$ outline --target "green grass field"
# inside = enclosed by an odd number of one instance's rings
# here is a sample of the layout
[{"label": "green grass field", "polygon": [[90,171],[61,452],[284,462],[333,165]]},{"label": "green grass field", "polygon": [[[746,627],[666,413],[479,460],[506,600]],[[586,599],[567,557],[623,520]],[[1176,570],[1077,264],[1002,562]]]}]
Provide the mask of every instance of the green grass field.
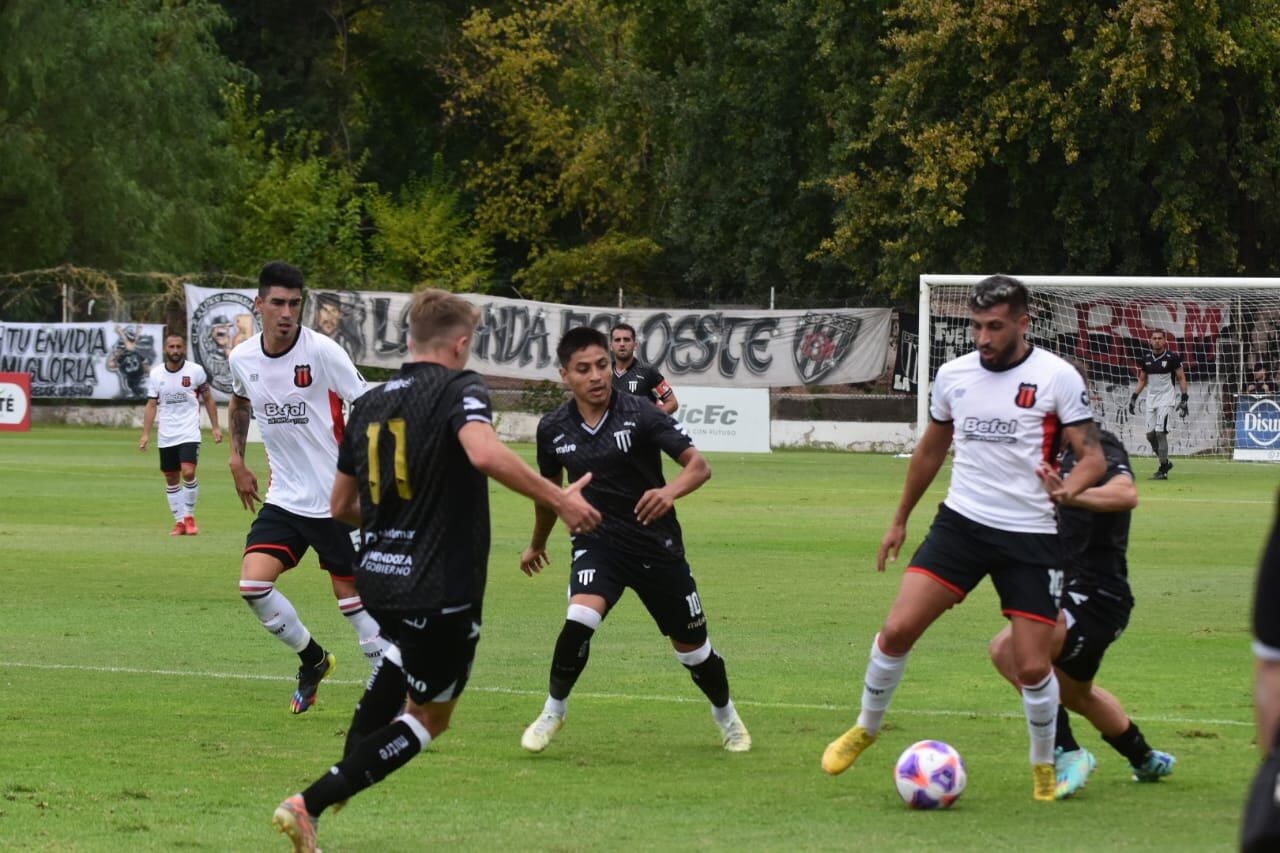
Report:
[{"label": "green grass field", "polygon": [[[704,700],[634,597],[626,597],[598,634],[564,729],[548,752],[532,757],[519,748],[520,733],[541,708],[552,644],[564,617],[568,542],[558,530],[549,572],[529,580],[516,567],[533,515],[524,500],[494,489],[494,536],[483,638],[472,680],[448,733],[413,763],[320,824],[325,851],[393,851],[448,847],[480,850],[701,849],[1226,850],[1236,845],[1243,793],[1255,765],[1248,619],[1252,583],[1278,480],[1275,467],[1182,459],[1168,483],[1141,482],[1129,556],[1138,609],[1100,674],[1157,746],[1178,755],[1177,773],[1159,785],[1132,784],[1121,759],[1080,719],[1076,732],[1101,763],[1085,793],[1056,805],[1033,802],[1021,703],[986,661],[986,641],[1003,625],[989,584],[940,621],[917,647],[879,743],[846,775],[827,779],[817,764],[824,745],[852,722],[868,645],[899,585],[898,570],[876,575],[874,552],[901,487],[906,461],[886,456],[781,451],[770,456],[711,455],[714,480],[679,506],[714,643],[727,659],[735,700],[756,742],[748,755],[725,754]],[[137,453],[135,431],[39,427],[31,434],[0,434],[0,850],[287,850],[269,824],[272,809],[336,761],[367,667],[312,555],[280,582],[315,635],[338,654],[339,667],[314,710],[294,718],[287,710],[296,658],[264,633],[237,593],[239,555],[250,519],[234,496],[222,446],[204,444],[198,537],[172,538],[155,452]],[[890,772],[900,750],[926,736],[952,742],[969,764],[969,790],[949,813],[911,813],[897,799]],[[917,544],[946,485],[944,475],[913,520],[908,550]],[[250,460],[265,475],[260,449]]]}]

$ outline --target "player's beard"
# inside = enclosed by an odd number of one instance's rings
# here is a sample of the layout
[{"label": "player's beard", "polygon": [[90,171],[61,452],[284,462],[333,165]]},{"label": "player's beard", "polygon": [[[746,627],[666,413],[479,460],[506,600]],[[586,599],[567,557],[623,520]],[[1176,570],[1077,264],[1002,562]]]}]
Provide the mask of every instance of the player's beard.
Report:
[{"label": "player's beard", "polygon": [[173,356],[166,353],[165,360],[167,365],[173,368],[180,367],[184,360],[184,355]]},{"label": "player's beard", "polygon": [[983,363],[986,368],[1000,370],[1006,368],[1011,364],[1018,349],[1019,340],[1015,338],[1008,346],[1001,350],[995,352],[991,358],[982,358]]}]

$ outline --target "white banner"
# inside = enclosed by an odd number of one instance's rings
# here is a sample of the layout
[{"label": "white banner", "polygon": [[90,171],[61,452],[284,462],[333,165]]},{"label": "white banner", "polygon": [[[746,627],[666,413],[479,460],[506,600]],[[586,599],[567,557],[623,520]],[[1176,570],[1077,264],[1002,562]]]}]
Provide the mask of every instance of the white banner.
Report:
[{"label": "white banner", "polygon": [[684,427],[700,450],[766,453],[770,452],[770,418],[768,389],[745,388],[699,387],[691,386],[677,391],[679,408],[674,416]]},{"label": "white banner", "polygon": [[[459,294],[482,310],[469,367],[484,374],[518,379],[559,381],[554,349],[563,331],[586,324],[606,332],[617,322],[627,322],[639,330],[639,359],[658,368],[675,386],[769,387],[864,382],[880,377],[886,366],[891,314],[889,309],[837,309],[808,311],[690,310],[656,310],[592,308],[468,294]],[[398,367],[405,357],[407,316],[412,293],[362,291],[308,291],[302,322],[339,342],[360,366]],[[219,290],[186,285],[192,357],[206,367],[216,390],[230,391],[225,359],[233,345],[258,330],[252,312],[253,290]]]},{"label": "white banner", "polygon": [[163,325],[157,324],[124,324],[102,322],[54,324],[22,323],[0,323],[0,372],[30,373],[32,398],[69,398],[135,400],[145,400],[149,370],[162,356]]}]

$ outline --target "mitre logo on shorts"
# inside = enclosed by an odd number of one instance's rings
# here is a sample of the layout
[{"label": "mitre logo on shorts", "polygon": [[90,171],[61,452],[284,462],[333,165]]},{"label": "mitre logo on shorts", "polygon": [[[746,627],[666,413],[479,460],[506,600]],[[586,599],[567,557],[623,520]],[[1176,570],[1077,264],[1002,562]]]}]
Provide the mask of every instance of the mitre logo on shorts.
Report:
[{"label": "mitre logo on shorts", "polygon": [[264,404],[263,410],[268,424],[275,424],[290,423],[299,425],[309,423],[306,402],[280,404],[268,402]]},{"label": "mitre logo on shorts", "polygon": [[1035,406],[1038,385],[1030,383],[1020,383],[1015,399],[1015,403],[1018,407],[1030,409]]},{"label": "mitre logo on shorts", "polygon": [[191,387],[191,378],[184,375],[181,380],[182,387]]},{"label": "mitre logo on shorts", "polygon": [[1012,419],[1007,421],[998,418],[984,419],[973,417],[964,418],[961,427],[965,438],[982,441],[997,443],[1016,443],[1017,421]]},{"label": "mitre logo on shorts", "polygon": [[311,386],[313,382],[312,370],[310,364],[300,364],[294,366],[294,385],[300,388],[305,388]]}]

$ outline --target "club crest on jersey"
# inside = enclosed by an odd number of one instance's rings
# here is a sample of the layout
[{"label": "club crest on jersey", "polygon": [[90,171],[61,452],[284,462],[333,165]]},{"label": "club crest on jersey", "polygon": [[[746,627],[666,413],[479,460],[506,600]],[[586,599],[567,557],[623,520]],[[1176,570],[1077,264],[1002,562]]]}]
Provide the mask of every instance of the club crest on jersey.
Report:
[{"label": "club crest on jersey", "polygon": [[632,444],[631,437],[631,430],[625,429],[612,433],[618,448],[624,453],[628,452]]},{"label": "club crest on jersey", "polygon": [[184,375],[181,380],[182,387],[191,387],[191,378]]},{"label": "club crest on jersey", "polygon": [[1030,383],[1020,383],[1015,399],[1015,404],[1019,407],[1028,409],[1035,406],[1038,385]]},{"label": "club crest on jersey", "polygon": [[628,380],[629,391],[632,393],[636,393],[639,384],[638,380]]},{"label": "club crest on jersey", "polygon": [[294,385],[300,388],[305,388],[311,386],[313,382],[312,370],[310,364],[302,364],[294,366]]}]

